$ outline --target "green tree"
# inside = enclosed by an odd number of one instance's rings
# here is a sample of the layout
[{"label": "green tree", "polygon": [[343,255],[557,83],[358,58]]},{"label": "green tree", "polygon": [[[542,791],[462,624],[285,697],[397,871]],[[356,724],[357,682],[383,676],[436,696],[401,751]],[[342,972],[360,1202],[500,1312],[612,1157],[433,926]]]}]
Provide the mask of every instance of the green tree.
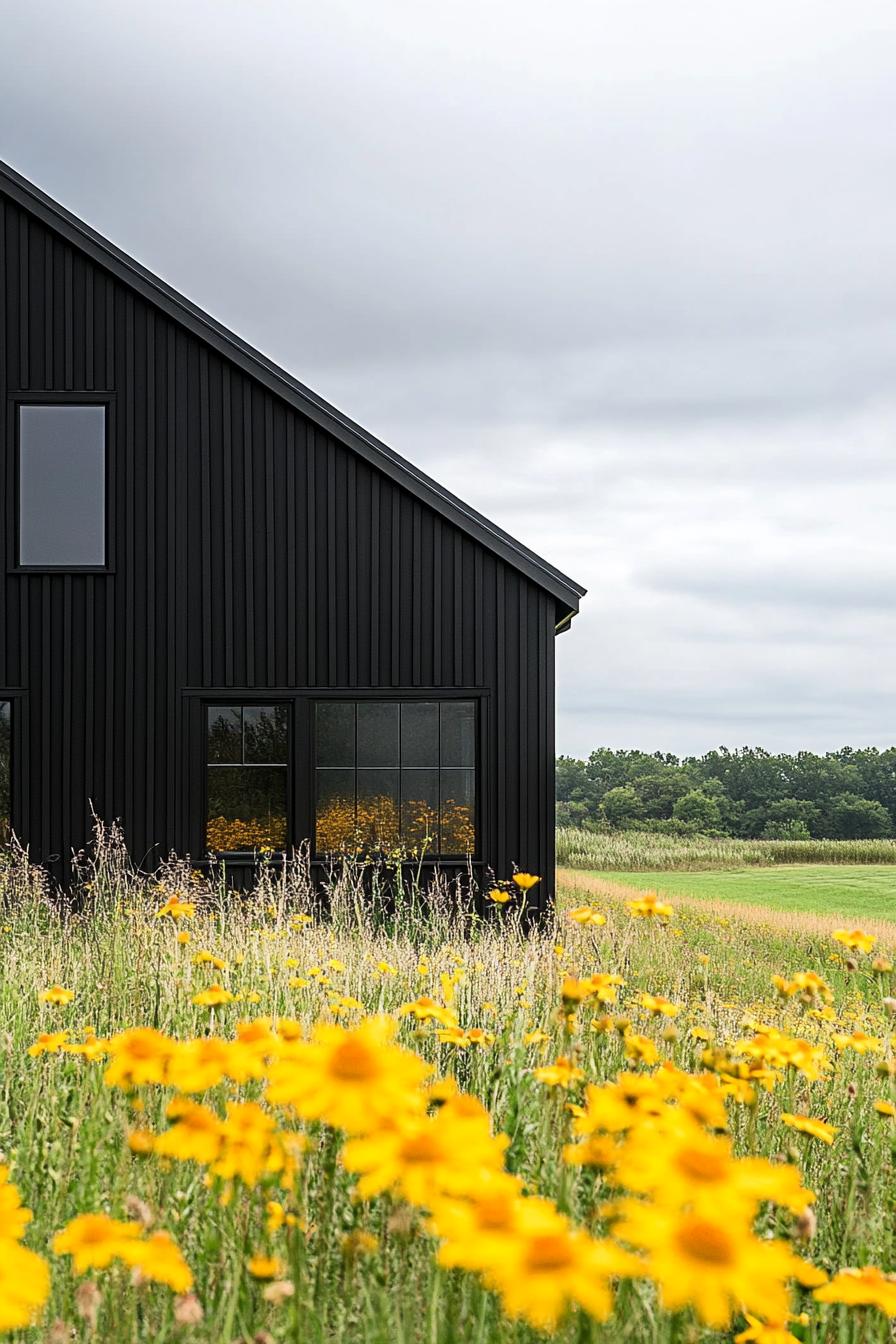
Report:
[{"label": "green tree", "polygon": [[826,836],[835,839],[863,839],[891,836],[893,828],[890,815],[881,803],[852,793],[845,793],[833,798],[829,809]]},{"label": "green tree", "polygon": [[807,840],[811,838],[811,833],[805,822],[795,817],[782,820],[770,820],[766,822],[761,834],[761,839],[774,840]]},{"label": "green tree", "polygon": [[628,785],[611,789],[604,795],[601,806],[601,810],[608,823],[615,827],[623,827],[643,818],[643,807],[634,788]]},{"label": "green tree", "polygon": [[697,830],[707,832],[717,831],[720,827],[721,815],[717,800],[698,789],[692,789],[680,797],[676,802],[673,809],[673,819],[685,823]]}]

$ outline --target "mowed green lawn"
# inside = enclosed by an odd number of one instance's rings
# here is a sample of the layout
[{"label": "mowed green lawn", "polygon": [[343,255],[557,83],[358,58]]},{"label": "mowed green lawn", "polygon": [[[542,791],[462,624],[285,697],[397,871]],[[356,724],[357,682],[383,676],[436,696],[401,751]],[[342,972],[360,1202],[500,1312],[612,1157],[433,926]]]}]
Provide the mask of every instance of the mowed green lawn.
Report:
[{"label": "mowed green lawn", "polygon": [[745,903],[783,910],[835,915],[859,922],[863,917],[896,920],[896,865],[865,865],[813,864],[772,867],[753,867],[735,870],[688,872],[603,872],[594,875],[639,890],[653,889],[659,892]]}]

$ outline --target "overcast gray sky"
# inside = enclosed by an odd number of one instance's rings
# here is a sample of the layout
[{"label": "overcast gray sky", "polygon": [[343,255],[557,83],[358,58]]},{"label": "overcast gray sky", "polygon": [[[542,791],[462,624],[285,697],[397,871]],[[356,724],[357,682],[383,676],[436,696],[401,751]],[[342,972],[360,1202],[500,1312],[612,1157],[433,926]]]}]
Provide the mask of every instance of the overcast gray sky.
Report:
[{"label": "overcast gray sky", "polygon": [[896,7],[891,0],[550,0],[453,0],[438,6],[415,0],[154,0],[153,4],[9,0],[0,20],[0,156],[427,471],[590,588],[571,633],[558,641],[558,750],[583,755],[599,743],[694,753],[722,743],[817,749],[896,742],[896,551]]}]

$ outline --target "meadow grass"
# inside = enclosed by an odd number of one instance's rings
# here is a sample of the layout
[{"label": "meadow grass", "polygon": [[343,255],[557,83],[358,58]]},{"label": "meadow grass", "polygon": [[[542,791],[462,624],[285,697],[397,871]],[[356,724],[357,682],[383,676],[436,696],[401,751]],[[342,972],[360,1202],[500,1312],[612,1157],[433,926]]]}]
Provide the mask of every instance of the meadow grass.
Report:
[{"label": "meadow grass", "polygon": [[652,888],[667,894],[760,906],[783,911],[798,911],[859,921],[896,919],[896,865],[819,864],[686,872],[658,870],[653,872],[606,872],[599,874],[609,882],[640,890]]},{"label": "meadow grass", "polygon": [[[399,1040],[487,1107],[493,1131],[509,1136],[504,1162],[526,1192],[551,1199],[574,1224],[601,1238],[609,1227],[602,1209],[614,1192],[600,1168],[563,1162],[587,1083],[603,1083],[627,1069],[654,1081],[663,1062],[725,1086],[725,1073],[705,1075],[702,1053],[710,1045],[732,1050],[762,1022],[821,1048],[831,1067],[814,1080],[798,1067],[781,1066],[725,1103],[736,1153],[766,1156],[781,1172],[793,1164],[816,1195],[816,1231],[779,1206],[761,1205],[756,1244],[774,1233],[828,1274],[847,1266],[893,1266],[893,1120],[873,1111],[875,1099],[894,1099],[887,1000],[895,988],[893,974],[832,940],[829,919],[683,900],[670,918],[634,919],[627,887],[580,874],[563,875],[556,919],[527,931],[518,915],[519,894],[462,929],[447,892],[423,905],[412,891],[398,910],[372,917],[359,883],[347,876],[334,883],[329,919],[311,915],[311,890],[302,871],[265,873],[256,892],[241,897],[206,889],[184,869],[171,868],[151,883],[133,876],[119,853],[107,852],[93,869],[85,907],[61,916],[39,877],[19,863],[6,871],[2,914],[0,1149],[33,1217],[25,1242],[52,1266],[50,1300],[27,1340],[202,1341],[375,1341],[420,1344],[541,1339],[530,1318],[510,1319],[506,1294],[489,1291],[475,1273],[438,1267],[425,1209],[399,1192],[357,1200],[355,1178],[338,1161],[343,1138],[325,1123],[291,1121],[308,1142],[299,1174],[232,1183],[197,1162],[164,1160],[127,1136],[164,1132],[171,1087],[113,1088],[102,1081],[107,1061],[59,1052],[28,1055],[39,1034],[68,1030],[77,1042],[91,1026],[102,1040],[140,1024],[182,1040],[232,1036],[237,1022],[250,1018],[342,1023],[348,1031],[368,1013],[400,1020]],[[123,1265],[77,1277],[68,1258],[50,1252],[55,1233],[86,1210],[151,1224],[172,1233],[195,1277],[193,1295],[177,1297],[161,1284],[134,1285]],[[619,1284],[615,1314],[604,1324],[578,1307],[560,1316],[556,1336],[565,1342],[723,1340],[746,1323],[734,1307],[729,1328],[712,1329],[687,1310],[663,1312],[649,1277]],[[796,1340],[889,1340],[888,1319],[876,1310],[821,1306],[807,1289],[794,1289],[793,1306],[808,1317],[790,1326]],[[808,970],[820,973],[833,991],[833,1013],[813,1016],[810,1004],[777,993],[771,979]],[[618,1003],[587,1002],[560,1012],[564,982],[597,972],[621,975]],[[399,1012],[426,994],[483,1043],[440,1041],[434,1024]],[[263,1083],[224,1083],[194,1096],[222,1114],[228,1099],[262,1096]],[[831,1146],[784,1127],[782,1113],[808,1113],[837,1127]],[[560,1057],[582,1074],[557,1087],[535,1072]],[[252,1277],[246,1263],[259,1253],[281,1261],[273,1285]],[[197,1006],[193,998],[216,981],[236,997],[216,1008]],[[836,1046],[834,1035],[859,1031],[874,1039],[866,1054]],[[639,1005],[641,991],[661,996],[680,1011],[672,1018]],[[67,1006],[42,1002],[38,994],[52,984],[75,991]],[[876,952],[896,950],[896,926],[878,923]],[[196,904],[191,919],[157,915],[170,900]],[[674,1133],[655,1129],[649,1145],[675,1151]],[[606,921],[581,924],[569,915],[585,905]],[[273,1199],[287,1217],[275,1228],[268,1205]],[[520,1269],[523,1289],[542,1280]],[[707,1283],[720,1268],[707,1261]]]},{"label": "meadow grass", "polygon": [[625,872],[688,871],[738,869],[753,866],[767,867],[785,864],[896,864],[896,840],[744,840],[727,837],[665,835],[639,831],[596,832],[578,828],[559,828],[557,834],[557,862],[560,866],[603,872]]}]

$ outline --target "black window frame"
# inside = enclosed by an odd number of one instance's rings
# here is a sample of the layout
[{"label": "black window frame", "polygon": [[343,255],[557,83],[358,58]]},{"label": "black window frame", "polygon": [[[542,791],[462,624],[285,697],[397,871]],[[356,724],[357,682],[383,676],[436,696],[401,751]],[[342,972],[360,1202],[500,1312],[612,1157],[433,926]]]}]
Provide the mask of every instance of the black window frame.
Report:
[{"label": "black window frame", "polygon": [[[115,546],[114,511],[115,490],[114,469],[115,393],[110,391],[67,391],[45,392],[14,392],[8,396],[7,441],[11,448],[7,455],[7,572],[22,574],[109,574],[115,572]],[[104,472],[104,563],[99,565],[51,564],[24,564],[20,562],[21,524],[21,407],[48,407],[63,408],[68,407],[98,406],[105,410]]]},{"label": "black window frame", "polygon": [[[208,844],[209,800],[209,783],[210,771],[216,768],[269,769],[282,767],[286,776],[285,799],[285,844],[270,852],[279,856],[288,851],[294,843],[292,834],[295,809],[294,793],[295,783],[295,697],[289,694],[260,696],[248,693],[228,696],[211,695],[201,700],[203,726],[202,853],[225,860],[251,860],[260,852],[259,848],[250,849],[212,850]],[[261,762],[217,763],[209,761],[208,711],[215,708],[272,708],[283,705],[287,712],[286,757],[284,762]]]},{"label": "black window frame", "polygon": [[[469,770],[473,776],[473,807],[474,849],[470,852],[427,849],[416,861],[432,864],[480,863],[483,839],[482,796],[482,692],[478,690],[457,691],[446,694],[446,688],[419,692],[411,695],[392,692],[377,694],[366,694],[353,691],[336,695],[321,693],[309,695],[309,718],[311,831],[310,840],[313,861],[320,863],[332,858],[332,853],[318,848],[317,840],[318,784],[318,770],[350,769],[355,777],[355,796],[357,800],[357,776],[360,768],[357,763],[357,706],[369,704],[397,704],[401,725],[401,706],[408,704],[436,704],[441,734],[441,708],[443,704],[469,703],[473,710],[473,763],[469,766],[442,766],[440,741],[438,766],[404,766],[401,762],[401,740],[399,727],[398,764],[394,767],[399,775],[399,829],[404,801],[401,776],[420,770],[434,770],[437,776],[441,812],[442,773],[456,769]],[[351,767],[318,767],[317,706],[325,703],[350,704],[356,709],[355,728],[356,737],[355,764]]]},{"label": "black window frame", "polygon": [[8,709],[8,757],[6,765],[7,775],[6,781],[7,803],[7,813],[6,817],[7,833],[3,834],[2,826],[0,826],[0,844],[8,844],[14,834],[13,815],[14,801],[13,792],[14,771],[13,767],[14,749],[14,736],[16,727],[15,716],[15,705],[22,693],[18,691],[12,691],[0,690],[0,714],[4,706]]}]

